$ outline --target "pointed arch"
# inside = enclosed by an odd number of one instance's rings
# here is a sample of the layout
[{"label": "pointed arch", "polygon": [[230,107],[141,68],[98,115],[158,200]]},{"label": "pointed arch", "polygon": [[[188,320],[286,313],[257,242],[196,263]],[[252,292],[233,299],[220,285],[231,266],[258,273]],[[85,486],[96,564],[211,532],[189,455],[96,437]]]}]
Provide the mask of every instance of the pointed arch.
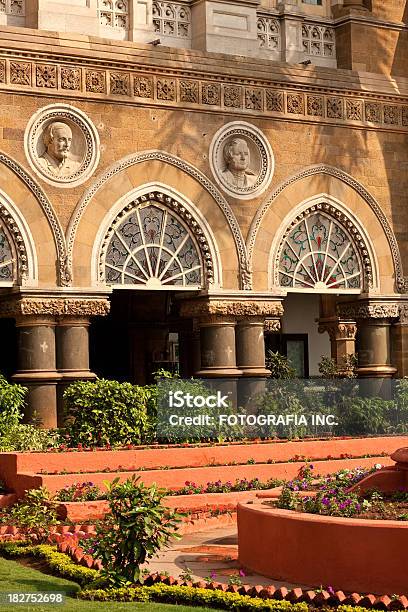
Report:
[{"label": "pointed arch", "polygon": [[[70,277],[67,265],[65,236],[60,223],[51,203],[45,193],[30,174],[17,162],[5,154],[0,152],[0,169],[4,167],[4,176],[1,177],[1,184],[7,185],[11,189],[10,194],[3,192],[5,199],[3,202],[13,209],[12,215],[21,232],[26,235],[27,245],[28,250],[34,252],[34,247],[29,247],[30,243],[35,244],[34,232],[28,230],[29,224],[31,226],[31,221],[24,222],[23,214],[19,212],[20,205],[18,201],[13,205],[11,200],[15,201],[11,188],[16,176],[22,183],[24,192],[22,196],[21,189],[17,190],[20,198],[23,198],[22,202],[31,200],[35,200],[36,204],[41,210],[41,214],[48,227],[47,231],[53,244],[54,257],[53,266],[57,268],[58,283],[62,286],[66,286],[70,284]],[[28,271],[28,279],[32,276],[30,271]],[[34,279],[37,273],[33,271]],[[30,259],[29,253],[27,253],[28,259]]]},{"label": "pointed arch", "polygon": [[395,235],[386,216],[375,198],[354,178],[342,170],[323,164],[318,164],[305,169],[295,174],[282,182],[259,208],[251,224],[246,243],[249,265],[252,266],[256,249],[255,249],[259,233],[264,224],[265,217],[273,207],[279,196],[284,196],[286,191],[301,181],[310,177],[317,179],[319,175],[328,179],[336,179],[353,190],[357,196],[367,204],[369,209],[374,215],[382,230],[388,245],[388,251],[392,260],[392,265],[395,277],[395,289],[402,294],[408,292],[408,277],[404,277],[401,255]]},{"label": "pointed arch", "polygon": [[[188,162],[166,152],[158,150],[151,150],[129,155],[107,169],[87,190],[79,202],[71,218],[67,231],[67,248],[69,264],[72,270],[74,254],[74,246],[78,241],[77,236],[78,230],[87,214],[87,209],[91,202],[97,201],[104,189],[117,180],[119,185],[116,189],[116,183],[114,189],[121,198],[119,180],[123,175],[123,185],[125,181],[129,186],[128,192],[141,186],[141,182],[137,182],[139,178],[135,179],[137,171],[136,166],[146,164],[161,164],[161,168],[170,167],[180,174],[184,173],[184,176],[199,186],[200,195],[215,204],[214,210],[218,208],[216,224],[228,229],[228,233],[224,231],[223,240],[223,259],[228,260],[231,266],[235,265],[235,260],[239,269],[239,282],[240,288],[246,289],[250,288],[250,278],[245,243],[237,220],[229,204],[214,184],[200,171]],[[160,180],[160,184],[175,190],[180,181],[171,186],[167,181]],[[230,277],[237,276],[236,270],[229,270]],[[197,211],[202,207],[197,205],[193,208]],[[194,198],[190,196],[191,200],[195,202]],[[166,172],[160,172],[164,176]]]}]

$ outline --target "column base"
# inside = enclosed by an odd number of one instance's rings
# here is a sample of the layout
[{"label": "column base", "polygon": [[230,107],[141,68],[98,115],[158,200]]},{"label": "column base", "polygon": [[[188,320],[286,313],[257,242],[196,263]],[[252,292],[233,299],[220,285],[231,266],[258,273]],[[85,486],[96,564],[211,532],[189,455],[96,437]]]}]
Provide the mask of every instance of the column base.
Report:
[{"label": "column base", "polygon": [[20,384],[28,388],[28,392],[26,400],[27,408],[25,415],[24,421],[29,422],[35,419],[39,424],[38,426],[43,429],[52,429],[57,427],[57,383],[60,378],[56,372],[38,371],[21,371],[12,376],[13,382]]},{"label": "column base", "polygon": [[210,378],[233,378],[242,377],[243,371],[235,368],[219,368],[215,367],[213,368],[209,367],[201,370],[195,373],[195,377]]},{"label": "column base", "polygon": [[369,366],[364,366],[357,369],[358,378],[392,378],[396,374],[397,370],[395,367],[386,365],[371,365]]}]

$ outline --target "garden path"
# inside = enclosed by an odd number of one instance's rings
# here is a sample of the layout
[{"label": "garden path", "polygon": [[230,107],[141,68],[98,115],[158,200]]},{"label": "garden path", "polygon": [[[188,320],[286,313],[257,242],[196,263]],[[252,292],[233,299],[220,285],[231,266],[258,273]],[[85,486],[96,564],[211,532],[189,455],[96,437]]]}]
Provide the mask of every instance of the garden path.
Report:
[{"label": "garden path", "polygon": [[[194,581],[202,580],[212,574],[214,582],[228,583],[229,576],[238,575],[242,568],[238,560],[238,538],[236,525],[229,525],[183,535],[181,539],[172,542],[169,548],[162,551],[146,565],[151,573],[157,572],[161,573],[166,572],[176,579],[186,568],[190,569]],[[243,584],[268,586],[272,584],[277,588],[284,586],[289,589],[299,587],[307,589],[308,585],[299,585],[270,579],[257,574],[244,571],[245,575],[240,577]]]}]

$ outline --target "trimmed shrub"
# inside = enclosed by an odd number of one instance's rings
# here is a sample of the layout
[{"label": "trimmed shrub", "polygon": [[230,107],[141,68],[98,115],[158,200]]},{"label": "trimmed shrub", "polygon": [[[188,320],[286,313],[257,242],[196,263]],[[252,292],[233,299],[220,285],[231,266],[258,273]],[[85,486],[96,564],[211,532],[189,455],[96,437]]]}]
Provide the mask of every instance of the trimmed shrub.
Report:
[{"label": "trimmed shrub", "polygon": [[141,444],[149,427],[147,412],[147,405],[151,392],[150,388],[139,387],[128,383],[123,383],[113,380],[100,379],[94,382],[84,381],[77,381],[70,385],[65,391],[67,435],[71,446],[81,445],[90,446]]}]

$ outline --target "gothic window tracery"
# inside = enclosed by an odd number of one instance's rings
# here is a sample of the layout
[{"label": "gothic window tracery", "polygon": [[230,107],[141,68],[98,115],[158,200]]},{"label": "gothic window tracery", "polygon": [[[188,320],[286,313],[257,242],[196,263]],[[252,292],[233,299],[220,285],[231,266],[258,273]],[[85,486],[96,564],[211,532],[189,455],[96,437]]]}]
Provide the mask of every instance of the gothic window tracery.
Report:
[{"label": "gothic window tracery", "polygon": [[197,224],[179,203],[168,197],[168,203],[172,203],[175,211],[161,202],[166,198],[161,194],[149,194],[149,196],[131,203],[118,215],[109,230],[101,253],[102,279],[107,285],[133,285],[153,289],[183,288],[190,289],[202,288],[206,276],[210,280],[212,276],[211,257],[206,239]]},{"label": "gothic window tracery", "polygon": [[13,242],[5,225],[0,218],[0,285],[3,283],[11,283],[16,280],[17,272],[17,257],[13,246]]},{"label": "gothic window tracery", "polygon": [[315,56],[330,57],[334,58],[336,56],[335,43],[335,33],[334,28],[327,26],[323,26],[316,24],[304,24],[302,27],[302,39],[303,49],[306,55]]},{"label": "gothic window tracery", "polygon": [[128,0],[98,0],[98,7],[99,21],[102,27],[113,28],[123,30],[127,30],[129,26],[129,11]]},{"label": "gothic window tracery", "polygon": [[322,292],[333,291],[350,291],[359,292],[372,283],[372,274],[371,261],[366,247],[359,232],[346,216],[329,205],[313,206],[297,217],[286,231],[279,250],[277,260],[278,281],[281,286],[289,289],[299,289]]},{"label": "gothic window tracery", "polygon": [[281,35],[279,22],[277,19],[265,16],[258,16],[257,21],[257,34],[260,48],[268,49],[276,51],[280,51],[281,41]]}]

